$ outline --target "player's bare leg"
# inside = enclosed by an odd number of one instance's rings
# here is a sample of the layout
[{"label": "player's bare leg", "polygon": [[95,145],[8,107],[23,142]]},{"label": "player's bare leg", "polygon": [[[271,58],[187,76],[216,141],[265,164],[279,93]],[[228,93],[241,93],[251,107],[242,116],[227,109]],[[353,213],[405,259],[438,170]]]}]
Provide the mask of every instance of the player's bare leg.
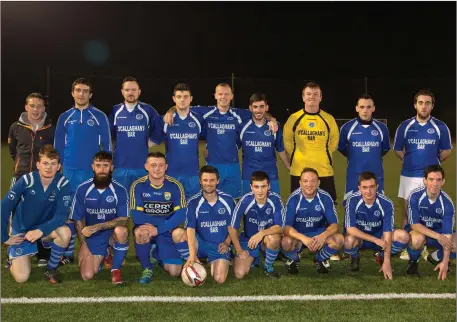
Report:
[{"label": "player's bare leg", "polygon": [[11,260],[11,264],[10,271],[12,275],[16,282],[21,283],[23,283],[27,281],[30,275],[31,271],[31,256],[26,255],[28,256],[23,256],[14,258]]},{"label": "player's bare leg", "polygon": [[216,282],[217,283],[219,284],[225,282],[226,278],[227,278],[230,264],[227,260],[223,259],[219,259],[211,263],[211,274]]}]

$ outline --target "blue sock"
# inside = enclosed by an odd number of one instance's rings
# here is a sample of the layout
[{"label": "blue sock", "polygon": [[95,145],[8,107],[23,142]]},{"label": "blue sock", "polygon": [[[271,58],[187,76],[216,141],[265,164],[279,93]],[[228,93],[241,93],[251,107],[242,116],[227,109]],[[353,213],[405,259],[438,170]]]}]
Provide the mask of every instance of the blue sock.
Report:
[{"label": "blue sock", "polygon": [[391,251],[391,255],[394,255],[399,253],[404,249],[408,246],[407,245],[406,243],[402,243],[397,241],[393,242],[392,241]]},{"label": "blue sock", "polygon": [[265,258],[264,268],[268,271],[273,271],[273,265],[280,251],[279,249],[277,250],[273,250],[267,247],[266,249]]},{"label": "blue sock", "polygon": [[53,242],[52,242],[50,259],[49,260],[47,265],[47,269],[50,270],[56,270],[59,264],[61,258],[65,251],[65,248],[59,246]]},{"label": "blue sock", "polygon": [[48,242],[41,240],[41,241],[43,248],[48,249],[50,249],[52,246],[52,242]]},{"label": "blue sock", "polygon": [[414,261],[418,262],[421,254],[423,250],[423,247],[418,250],[415,250],[411,249],[408,245],[407,249],[410,259],[410,261]]},{"label": "blue sock", "polygon": [[187,241],[182,242],[176,243],[175,242],[175,246],[178,251],[183,259],[186,261],[188,260],[189,256],[189,249]]},{"label": "blue sock", "polygon": [[298,253],[298,249],[296,249],[288,252],[284,251],[281,252],[285,255],[283,256],[285,256],[290,260],[294,261],[298,261],[299,259]]},{"label": "blue sock", "polygon": [[358,247],[353,247],[355,248],[348,249],[344,248],[344,253],[345,253],[355,258],[360,257],[360,255]]},{"label": "blue sock", "polygon": [[120,269],[121,265],[127,254],[128,248],[129,250],[129,246],[128,242],[124,244],[117,242],[114,243],[113,249],[114,251],[112,265],[112,270],[119,269]]},{"label": "blue sock", "polygon": [[150,252],[152,244],[150,242],[143,244],[137,244],[135,241],[135,246],[136,254],[141,264],[143,269],[147,268],[152,270],[153,266],[150,259]]},{"label": "blue sock", "polygon": [[328,259],[333,255],[337,254],[338,252],[338,250],[330,248],[326,243],[317,254],[316,256],[316,260],[320,262],[322,262]]},{"label": "blue sock", "polygon": [[74,246],[76,234],[75,223],[73,222],[69,223],[66,223],[66,225],[70,228],[71,232],[71,237],[69,245],[65,251],[64,256],[69,257],[75,256],[74,255]]}]

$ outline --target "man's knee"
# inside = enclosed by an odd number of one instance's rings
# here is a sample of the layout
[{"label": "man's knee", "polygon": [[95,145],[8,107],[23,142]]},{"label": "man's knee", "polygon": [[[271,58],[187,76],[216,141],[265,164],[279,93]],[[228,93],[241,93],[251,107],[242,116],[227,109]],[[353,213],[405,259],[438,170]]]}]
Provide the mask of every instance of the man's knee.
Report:
[{"label": "man's knee", "polygon": [[344,238],[342,234],[338,233],[334,234],[334,235],[327,239],[327,242],[330,248],[336,249],[338,250],[342,248],[344,244]]},{"label": "man's knee", "polygon": [[81,269],[81,277],[84,281],[88,281],[94,278],[95,274],[95,272],[94,271],[85,269],[86,270]]},{"label": "man's knee", "polygon": [[176,277],[180,276],[182,269],[182,265],[164,265],[164,269],[168,274],[168,275],[172,277]]},{"label": "man's knee", "polygon": [[281,246],[284,251],[291,251],[293,248],[294,244],[295,244],[293,239],[292,238],[288,236],[284,236],[281,241]]},{"label": "man's knee", "polygon": [[58,227],[55,231],[56,235],[58,236],[55,236],[63,242],[61,243],[67,244],[70,242],[72,235],[70,228],[66,225],[65,225]]},{"label": "man's knee", "polygon": [[344,248],[348,249],[353,248],[356,246],[359,240],[355,237],[351,235],[347,234],[346,235],[344,238]]},{"label": "man's knee", "polygon": [[15,281],[19,283],[25,283],[28,279],[30,276],[30,271],[20,270],[16,270],[11,269],[11,273]]},{"label": "man's knee", "polygon": [[216,283],[220,284],[225,282],[227,275],[227,273],[217,272],[216,272],[214,276],[214,279]]},{"label": "man's knee", "polygon": [[239,279],[243,279],[248,273],[249,271],[244,268],[245,267],[240,267],[238,266],[233,268],[233,271],[235,278]]},{"label": "man's knee", "polygon": [[138,227],[135,229],[134,230],[134,238],[136,243],[139,244],[144,244],[150,241],[150,239],[148,233]]},{"label": "man's knee", "polygon": [[405,244],[406,244],[409,242],[410,238],[410,236],[405,230],[401,229],[396,229],[393,234],[393,241],[395,242],[399,242]]},{"label": "man's knee", "polygon": [[268,248],[273,249],[279,249],[281,245],[281,236],[278,234],[275,234],[271,235],[265,236],[265,243]]},{"label": "man's knee", "polygon": [[186,236],[186,232],[184,229],[180,228],[177,228],[173,230],[172,235],[173,242],[177,243],[186,241],[187,240]]},{"label": "man's knee", "polygon": [[114,233],[115,239],[120,242],[124,242],[128,240],[128,236],[129,232],[127,227],[123,226],[117,226],[116,228],[115,226]]},{"label": "man's knee", "polygon": [[415,231],[411,231],[410,234],[410,244],[412,248],[417,250],[418,249],[422,247],[425,244],[426,240],[425,236],[424,235],[420,233]]}]

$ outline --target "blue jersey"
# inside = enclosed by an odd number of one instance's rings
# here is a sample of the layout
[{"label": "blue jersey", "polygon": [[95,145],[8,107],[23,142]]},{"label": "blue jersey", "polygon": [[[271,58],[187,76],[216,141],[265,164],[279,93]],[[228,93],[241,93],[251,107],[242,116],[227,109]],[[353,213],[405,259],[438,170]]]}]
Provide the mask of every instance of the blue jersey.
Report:
[{"label": "blue jersey", "polygon": [[285,226],[290,226],[297,230],[300,233],[305,234],[311,232],[316,232],[323,231],[331,224],[337,224],[338,220],[337,213],[332,199],[330,195],[322,189],[318,189],[312,201],[307,199],[302,195],[301,188],[297,188],[289,197],[286,206],[286,213]]},{"label": "blue jersey", "polygon": [[421,224],[430,229],[441,234],[452,234],[453,232],[455,216],[455,211],[453,203],[450,197],[442,190],[441,191],[437,199],[432,203],[428,198],[425,187],[421,187],[412,191],[408,199],[408,224]]},{"label": "blue jersey", "polygon": [[358,182],[358,176],[365,171],[375,172],[378,182],[383,182],[384,175],[382,158],[390,149],[390,144],[388,128],[385,124],[374,119],[368,122],[364,122],[358,118],[356,118],[342,125],[340,132],[338,150],[347,157],[346,192],[357,190]]},{"label": "blue jersey", "polygon": [[185,119],[181,119],[177,113],[173,113],[173,126],[170,126],[162,121],[162,134],[165,141],[166,149],[166,156],[168,167],[167,174],[172,176],[177,175],[198,176],[199,170],[199,139],[203,129],[203,120],[201,115],[193,112],[189,112]]},{"label": "blue jersey", "polygon": [[378,192],[374,204],[371,206],[367,206],[364,202],[360,192],[356,192],[347,200],[345,218],[345,227],[355,227],[367,234],[379,236],[384,232],[392,232],[394,229],[394,207],[392,201],[384,195]]},{"label": "blue jersey", "polygon": [[119,168],[142,169],[149,151],[148,144],[148,137],[156,144],[160,144],[161,140],[161,129],[158,120],[161,118],[155,109],[148,104],[139,101],[131,112],[128,111],[124,103],[119,104],[114,106],[112,111],[109,116],[110,128],[112,134],[115,139],[114,160],[114,167]]},{"label": "blue jersey", "polygon": [[135,225],[140,225],[149,223],[157,227],[159,234],[163,234],[172,230],[177,227],[185,221],[186,203],[184,190],[180,182],[170,176],[165,176],[164,183],[160,186],[154,186],[150,181],[148,176],[144,176],[133,183],[130,190],[130,208],[132,212],[132,217]]},{"label": "blue jersey", "polygon": [[426,123],[421,125],[415,117],[407,120],[401,123],[396,132],[394,144],[394,150],[399,151],[405,150],[401,175],[408,177],[423,177],[425,168],[430,165],[440,163],[439,156],[441,150],[448,150],[452,148],[450,132],[445,123],[433,117],[430,118]]},{"label": "blue jersey", "polygon": [[249,238],[251,237],[260,231],[264,230],[276,225],[284,228],[284,207],[280,196],[273,192],[269,191],[267,195],[266,204],[261,207],[258,205],[252,192],[246,194],[241,198],[236,207],[230,225],[235,229],[240,229],[241,221],[243,218],[243,231],[244,237]]},{"label": "blue jersey", "polygon": [[243,119],[247,119],[252,117],[252,113],[248,110],[231,108],[225,113],[220,113],[217,107],[192,107],[192,110],[203,115],[204,123],[204,134],[207,143],[206,147],[208,151],[208,156],[205,160],[210,164],[239,164],[238,151],[240,144],[239,139],[240,127]]},{"label": "blue jersey", "polygon": [[24,175],[19,179],[2,200],[1,209],[1,239],[2,243],[8,240],[8,223],[11,212],[14,211],[11,227],[16,233],[25,233],[32,230],[38,229],[43,232],[43,237],[47,236],[53,231],[59,227],[64,225],[67,218],[71,200],[71,190],[69,182],[66,178],[57,173],[45,192],[42,184],[39,172],[35,171]]},{"label": "blue jersey", "polygon": [[92,171],[91,165],[95,154],[101,150],[108,151],[112,151],[111,142],[111,137],[108,118],[102,111],[90,105],[88,108],[82,110],[74,107],[68,110],[60,115],[57,123],[55,135],[54,146],[58,151],[63,161],[61,163],[65,169],[75,169]]},{"label": "blue jersey", "polygon": [[231,196],[220,191],[217,191],[217,200],[214,205],[210,205],[204,197],[201,191],[189,199],[187,206],[185,228],[191,228],[195,229],[197,234],[205,241],[219,244],[225,241],[228,235],[228,226],[231,221],[235,206],[235,202]]},{"label": "blue jersey", "polygon": [[264,125],[260,127],[256,125],[252,119],[242,123],[241,127],[240,138],[243,153],[242,172],[242,180],[250,180],[251,174],[255,171],[263,170],[270,176],[270,180],[278,180],[278,170],[277,165],[276,152],[284,152],[284,147],[281,128],[278,123],[278,132],[273,134],[272,133],[266,120]]},{"label": "blue jersey", "polygon": [[[103,189],[97,189],[93,182],[93,177],[78,186],[73,199],[69,218],[75,221],[80,221],[85,220],[85,226],[89,226],[110,221],[118,217],[129,217],[129,204],[127,191],[124,187],[115,181],[112,181],[108,187]],[[108,238],[111,236],[113,229],[98,231],[88,238]]]}]

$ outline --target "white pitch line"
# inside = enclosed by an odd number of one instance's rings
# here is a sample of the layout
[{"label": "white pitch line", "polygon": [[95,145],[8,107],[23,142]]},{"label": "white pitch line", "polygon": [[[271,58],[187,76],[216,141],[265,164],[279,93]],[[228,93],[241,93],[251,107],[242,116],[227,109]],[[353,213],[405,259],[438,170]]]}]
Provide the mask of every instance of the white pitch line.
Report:
[{"label": "white pitch line", "polygon": [[241,302],[264,301],[316,301],[339,300],[380,300],[403,299],[456,299],[456,293],[381,293],[377,294],[345,294],[323,295],[295,295],[247,296],[215,296],[199,297],[163,296],[140,296],[118,297],[83,297],[29,298],[25,297],[13,298],[1,298],[1,304],[26,304],[81,303],[117,303],[154,302],[174,303],[179,302]]}]

